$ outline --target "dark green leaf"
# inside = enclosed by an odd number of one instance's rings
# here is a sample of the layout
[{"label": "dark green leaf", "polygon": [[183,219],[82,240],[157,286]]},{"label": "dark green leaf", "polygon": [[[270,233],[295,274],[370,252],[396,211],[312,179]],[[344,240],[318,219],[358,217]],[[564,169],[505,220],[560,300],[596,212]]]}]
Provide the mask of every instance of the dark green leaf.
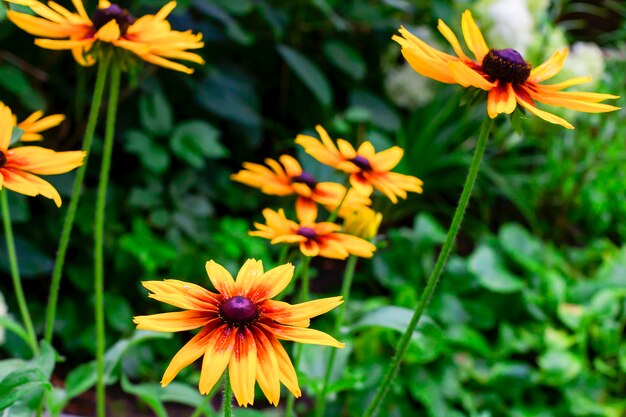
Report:
[{"label": "dark green leaf", "polygon": [[366,65],[363,59],[357,51],[347,44],[343,42],[335,40],[330,40],[324,44],[324,51],[326,56],[334,65],[345,73],[345,74],[358,81],[362,80],[366,72]]},{"label": "dark green leaf", "polygon": [[277,50],[289,66],[309,89],[323,106],[330,106],[333,99],[333,91],[326,77],[312,61],[297,51],[285,45],[278,45]]},{"label": "dark green leaf", "polygon": [[170,104],[164,94],[159,90],[155,90],[146,93],[140,96],[139,105],[139,113],[141,124],[145,130],[156,136],[165,136],[172,130],[173,124],[173,112]]},{"label": "dark green leaf", "polygon": [[219,141],[220,131],[204,121],[196,120],[181,123],[175,128],[170,141],[170,145],[174,153],[179,157],[187,162],[192,166],[196,168],[202,168],[205,163],[204,158],[218,159],[228,155],[228,151]]}]

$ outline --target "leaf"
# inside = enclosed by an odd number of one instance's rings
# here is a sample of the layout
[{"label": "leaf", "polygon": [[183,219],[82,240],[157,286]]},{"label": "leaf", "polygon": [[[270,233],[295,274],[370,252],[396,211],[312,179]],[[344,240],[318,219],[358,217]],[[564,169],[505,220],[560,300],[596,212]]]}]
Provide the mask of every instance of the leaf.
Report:
[{"label": "leaf", "polygon": [[192,166],[198,169],[204,167],[205,163],[204,158],[220,159],[228,155],[228,151],[219,141],[220,131],[208,123],[198,120],[192,120],[180,124],[175,128],[170,141],[170,145],[174,154],[187,162]]},{"label": "leaf", "polygon": [[498,233],[498,238],[503,248],[508,255],[522,266],[523,266],[531,272],[542,272],[545,268],[543,261],[542,263],[546,249],[543,244],[528,232],[525,228],[518,224],[514,223],[509,223],[502,225]]},{"label": "leaf", "polygon": [[[29,241],[19,236],[15,236],[15,243],[18,261],[19,270],[22,277],[30,277],[47,274],[51,272],[53,267],[53,260],[47,255]],[[8,273],[10,269],[8,258],[8,252],[4,238],[0,243],[0,269]]]},{"label": "leaf", "polygon": [[8,315],[0,315],[0,329],[5,328],[15,334],[19,337],[28,345],[30,341],[28,334],[23,326]]},{"label": "leaf", "polygon": [[547,384],[557,386],[572,380],[581,372],[582,368],[581,358],[568,351],[552,349],[541,355],[538,360],[538,364],[542,371],[541,375]]},{"label": "leaf", "polygon": [[146,384],[132,385],[128,380],[125,375],[122,375],[122,388],[125,392],[136,395],[150,407],[158,417],[168,417],[168,414],[160,398],[159,391],[163,391],[163,388],[157,384]]},{"label": "leaf", "polygon": [[42,109],[46,107],[44,97],[33,87],[28,79],[21,70],[11,65],[5,65],[0,66],[0,86],[17,96],[23,106],[29,110],[34,111]]},{"label": "leaf", "polygon": [[295,50],[285,45],[279,45],[277,48],[279,53],[290,67],[314,95],[323,106],[328,107],[332,103],[333,97],[333,92],[327,78],[311,60]]},{"label": "leaf", "polygon": [[327,58],[339,69],[356,81],[362,80],[366,72],[366,65],[362,57],[357,51],[347,44],[343,42],[335,40],[330,40],[324,44],[324,52]]},{"label": "leaf", "polygon": [[97,380],[97,365],[95,361],[93,362],[85,363],[72,370],[68,375],[66,379],[66,389],[65,387],[67,401],[83,393],[96,384]]},{"label": "leaf", "polygon": [[139,130],[130,130],[126,132],[126,137],[124,141],[124,146],[126,151],[137,155],[142,165],[153,173],[159,174],[166,171],[170,164],[170,157],[166,149],[155,141],[155,140]]},{"label": "leaf", "polygon": [[480,284],[485,288],[497,293],[510,293],[518,291],[524,287],[524,283],[514,275],[507,270],[498,254],[491,247],[483,245],[478,248],[469,258],[469,270],[475,274]]},{"label": "leaf", "polygon": [[30,394],[33,390],[41,388],[50,389],[51,385],[46,376],[40,369],[32,368],[31,369],[17,370],[8,375],[0,381],[0,410],[7,408],[19,400]]},{"label": "leaf", "polygon": [[108,324],[114,329],[120,332],[127,332],[132,329],[133,325],[132,321],[133,313],[128,301],[124,298],[116,294],[109,293],[105,295],[106,317]]},{"label": "leaf", "polygon": [[173,112],[170,104],[164,95],[160,90],[148,92],[140,96],[139,105],[139,111],[140,121],[145,130],[156,136],[165,136],[172,130],[173,124]]},{"label": "leaf", "polygon": [[401,125],[401,120],[397,113],[387,102],[370,91],[360,90],[351,92],[349,101],[350,105],[367,109],[371,115],[371,122],[376,126],[387,131],[397,131]]}]

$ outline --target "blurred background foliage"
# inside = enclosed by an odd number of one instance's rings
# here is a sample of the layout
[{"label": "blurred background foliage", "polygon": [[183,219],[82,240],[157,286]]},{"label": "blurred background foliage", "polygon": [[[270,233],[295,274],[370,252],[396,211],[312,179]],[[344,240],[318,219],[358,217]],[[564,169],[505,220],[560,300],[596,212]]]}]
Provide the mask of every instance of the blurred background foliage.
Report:
[{"label": "blurred background foliage", "polygon": [[[139,280],[172,277],[206,284],[204,261],[214,259],[233,271],[248,257],[260,258],[270,266],[278,251],[246,233],[263,208],[291,205],[229,181],[244,160],[258,162],[285,152],[299,156],[306,170],[329,180],[336,174],[317,165],[292,144],[297,133],[311,132],[316,123],[326,126],[332,135],[356,142],[367,139],[380,148],[398,144],[407,150],[399,170],[423,178],[426,191],[394,206],[378,195],[374,205],[385,215],[374,260],[360,261],[343,339],[350,346],[340,353],[330,391],[329,417],[361,414],[380,378],[434,262],[463,183],[485,106],[466,107],[459,88],[436,83],[412,72],[389,37],[403,24],[435,45],[447,46],[435,29],[439,17],[457,31],[462,10],[471,8],[490,45],[518,49],[530,63],[539,64],[558,48],[571,48],[563,77],[592,74],[593,90],[621,95],[617,105],[623,107],[626,90],[626,7],[619,1],[532,0],[350,1],[182,0],[169,20],[175,28],[202,32],[207,45],[201,52],[208,63],[190,76],[148,66],[125,83],[122,91],[107,208],[106,239],[106,293],[109,391],[113,416],[134,412],[181,415],[171,402],[194,406],[201,400],[194,386],[199,370],[189,366],[166,391],[156,384],[173,353],[188,336],[160,337],[133,331],[132,315],[161,312],[162,306],[147,299]],[[503,117],[499,117],[455,254],[380,415],[448,417],[626,416],[626,112],[603,115],[564,113],[578,128],[571,132],[534,118],[522,119],[520,133]],[[0,6],[0,97],[22,118],[37,109],[69,115],[64,124],[47,135],[47,146],[67,150],[80,146],[94,73],[93,69],[77,67],[69,54],[42,50],[33,45],[32,38],[6,21],[4,5]],[[91,412],[89,388],[93,385],[92,232],[99,149],[96,141],[71,243],[62,289],[54,346],[63,361],[47,371],[57,383],[50,404],[85,415]],[[45,200],[9,194],[16,231],[20,265],[35,322],[42,326],[50,275],[64,212]],[[306,348],[301,377],[305,397],[296,403],[300,416],[311,412],[328,348]],[[343,263],[318,259],[312,291],[316,297],[338,294]],[[1,290],[8,306],[0,309],[5,324],[17,311],[8,277],[7,249],[0,244]],[[27,347],[11,332],[3,333],[2,356],[27,357]],[[144,0],[120,4],[136,15],[157,10],[162,2]],[[281,415],[258,399],[254,410],[241,410],[240,416]],[[73,177],[69,174],[50,179],[67,201]],[[330,329],[330,317],[317,320],[317,328]],[[131,408],[126,392],[142,398]]]}]

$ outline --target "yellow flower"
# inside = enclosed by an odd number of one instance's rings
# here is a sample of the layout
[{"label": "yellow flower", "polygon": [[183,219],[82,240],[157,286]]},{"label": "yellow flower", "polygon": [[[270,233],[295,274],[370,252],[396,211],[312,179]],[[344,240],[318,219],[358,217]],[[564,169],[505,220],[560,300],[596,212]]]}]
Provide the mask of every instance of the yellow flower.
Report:
[{"label": "yellow flower", "polygon": [[325,345],[340,348],[346,346],[327,334],[308,328],[310,319],[334,308],[342,303],[341,297],[326,298],[294,305],[271,299],[286,288],[292,278],[294,269],[291,264],[282,265],[265,272],[261,261],[249,259],[241,268],[235,280],[226,269],[211,260],[205,264],[208,276],[218,293],[211,292],[198,285],[177,280],[147,281],[142,283],[150,292],[149,297],[185,309],[184,311],[134,317],[138,329],[167,332],[201,329],[174,357],[163,375],[162,386],[168,385],[182,369],[204,355],[199,384],[201,394],[208,394],[220,378],[227,366],[233,391],[239,405],[253,404],[255,380],[271,404],[278,405],[281,381],[295,397],[301,396],[296,373],[288,355],[278,340],[287,340],[301,343]]},{"label": "yellow flower", "polygon": [[[331,212],[339,205],[347,189],[343,185],[332,182],[318,182],[312,174],[304,171],[298,161],[290,155],[281,155],[278,161],[269,158],[265,159],[266,166],[259,164],[247,162],[243,163],[244,169],[231,176],[232,180],[260,189],[264,194],[283,196],[298,194],[296,206],[313,206],[317,203],[326,206]],[[365,206],[371,204],[371,200],[367,197],[349,190],[342,207],[346,205],[357,206]]]},{"label": "yellow flower", "polygon": [[21,122],[15,124],[16,126],[23,130],[23,134],[19,140],[23,142],[32,141],[38,141],[43,139],[43,136],[39,133],[50,128],[57,126],[65,120],[65,116],[62,114],[56,114],[43,117],[44,113],[43,111],[36,111]]},{"label": "yellow flower", "polygon": [[591,81],[591,77],[578,77],[554,84],[541,84],[560,72],[568,52],[567,48],[556,52],[544,63],[534,68],[514,49],[489,49],[469,10],[462,14],[462,32],[468,48],[476,59],[467,56],[454,33],[443,21],[439,20],[438,29],[451,45],[457,56],[450,55],[433,48],[404,28],[399,29],[401,36],[396,35],[392,38],[402,46],[402,53],[414,70],[423,75],[441,82],[451,84],[459,84],[464,87],[475,87],[488,92],[487,103],[487,110],[490,117],[495,118],[499,113],[511,114],[518,105],[546,121],[572,129],[574,127],[564,119],[536,107],[536,102],[563,107],[583,112],[596,113],[618,110],[618,107],[600,103],[605,100],[619,98],[615,95],[585,92],[562,92],[565,88]]},{"label": "yellow flower", "polygon": [[62,174],[82,165],[85,155],[83,151],[56,152],[52,150],[35,146],[25,146],[9,149],[14,125],[14,117],[8,107],[0,102],[0,186],[19,193],[30,196],[42,195],[53,200],[57,206],[61,207],[61,198],[57,191],[51,184],[36,175],[47,175]]},{"label": "yellow flower", "polygon": [[373,210],[368,207],[359,207],[357,208],[353,208],[344,216],[344,221],[343,230],[347,233],[364,239],[371,240],[375,237],[382,221],[382,214]]},{"label": "yellow flower", "polygon": [[252,236],[258,236],[270,240],[272,244],[284,243],[291,244],[298,244],[301,252],[306,256],[312,257],[317,256],[335,259],[345,259],[351,254],[361,257],[368,258],[372,257],[376,247],[366,240],[340,232],[341,226],[331,222],[316,222],[317,208],[297,207],[297,214],[299,222],[295,222],[286,218],[284,211],[281,209],[277,212],[270,209],[263,209],[263,215],[267,224],[255,223],[256,231],[248,232]]},{"label": "yellow flower", "polygon": [[337,139],[337,147],[326,132],[319,124],[316,129],[321,138],[321,142],[316,138],[305,135],[298,135],[295,142],[304,147],[306,152],[322,163],[350,174],[350,184],[361,194],[370,196],[374,187],[385,194],[393,203],[397,203],[397,197],[407,199],[407,192],[421,193],[423,182],[416,177],[390,172],[401,160],[404,151],[399,146],[394,146],[384,151],[376,152],[372,144],[367,141],[361,144],[357,150],[348,142],[342,139]]},{"label": "yellow flower", "polygon": [[204,60],[199,55],[186,51],[204,47],[201,34],[194,34],[190,31],[183,32],[172,30],[170,24],[165,19],[176,6],[176,1],[169,2],[154,15],[146,15],[136,19],[127,10],[107,1],[101,1],[91,17],[87,13],[81,0],[71,0],[78,13],[71,12],[57,3],[50,1],[47,5],[35,0],[9,0],[13,3],[29,6],[39,17],[14,11],[7,12],[10,20],[23,30],[33,35],[41,37],[35,40],[35,44],[43,48],[59,50],[71,50],[74,57],[79,64],[87,66],[95,63],[95,57],[89,54],[93,47],[100,42],[131,51],[145,61],[164,67],[190,74],[194,70],[174,61],[178,59],[203,64]]}]

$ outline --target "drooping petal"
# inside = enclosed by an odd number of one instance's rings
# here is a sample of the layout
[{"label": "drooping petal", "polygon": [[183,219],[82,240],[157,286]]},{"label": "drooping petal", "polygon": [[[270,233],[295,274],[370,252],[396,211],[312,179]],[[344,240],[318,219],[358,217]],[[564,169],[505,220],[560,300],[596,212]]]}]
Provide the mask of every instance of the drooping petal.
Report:
[{"label": "drooping petal", "polygon": [[216,326],[206,326],[180,349],[172,359],[164,373],[161,384],[164,387],[168,385],[182,369],[189,365],[202,356],[206,351],[207,345],[213,332],[216,328]]},{"label": "drooping petal", "polygon": [[495,118],[500,113],[510,114],[516,109],[516,102],[515,93],[511,84],[507,83],[503,84],[499,82],[498,86],[490,90],[488,94],[487,105],[488,114],[491,118]]},{"label": "drooping petal", "polygon": [[566,128],[571,129],[575,127],[565,120],[551,113],[546,112],[537,108],[537,107],[521,98],[516,93],[516,99],[518,104],[537,116],[551,123],[558,124]]},{"label": "drooping petal", "polygon": [[484,78],[481,74],[467,66],[467,65],[461,62],[450,62],[448,65],[451,74],[457,83],[465,87],[470,87],[470,86],[489,91],[496,85]]},{"label": "drooping petal", "polygon": [[235,344],[237,329],[225,324],[214,330],[207,341],[200,378],[199,389],[201,394],[208,394],[222,375],[232,356]]},{"label": "drooping petal", "polygon": [[257,357],[256,378],[262,391],[270,403],[277,407],[280,397],[280,382],[278,362],[277,356],[271,342],[263,332],[255,326],[251,326],[250,328],[255,340],[257,352]]},{"label": "drooping petal", "polygon": [[301,391],[299,387],[297,375],[289,356],[278,340],[272,335],[272,331],[266,327],[262,330],[270,342],[277,359],[279,371],[279,379],[296,398],[301,397]]},{"label": "drooping petal", "polygon": [[241,327],[238,331],[235,340],[235,347],[229,365],[229,377],[235,397],[239,405],[245,407],[254,403],[254,388],[256,379],[257,367],[257,350],[255,338],[247,327]]}]

